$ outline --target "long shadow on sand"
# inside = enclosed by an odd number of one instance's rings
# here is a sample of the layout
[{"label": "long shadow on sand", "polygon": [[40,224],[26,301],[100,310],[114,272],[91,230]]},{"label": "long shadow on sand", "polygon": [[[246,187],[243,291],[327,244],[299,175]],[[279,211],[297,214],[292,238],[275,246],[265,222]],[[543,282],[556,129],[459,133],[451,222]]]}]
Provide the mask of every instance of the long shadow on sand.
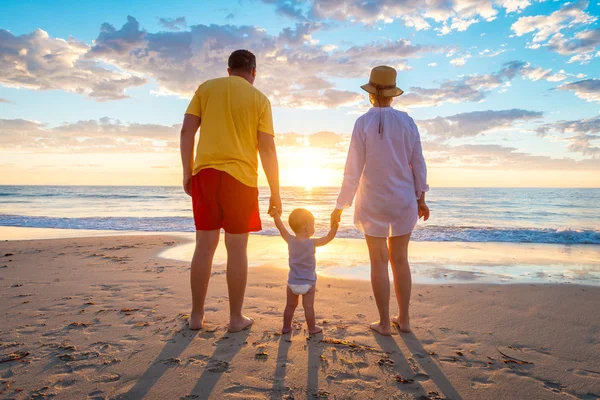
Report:
[{"label": "long shadow on sand", "polygon": [[[117,399],[140,399],[144,397],[167,370],[171,369],[173,366],[169,364],[169,359],[175,359],[180,356],[197,335],[199,331],[192,331],[185,329],[175,335],[171,341],[167,343],[163,349],[150,366],[138,380],[134,386],[125,394],[117,397]],[[176,335],[182,335],[181,339],[175,339]]]},{"label": "long shadow on sand", "polygon": [[318,398],[325,395],[319,393],[319,370],[321,367],[321,355],[323,350],[322,346],[319,346],[319,342],[323,339],[323,332],[315,335],[311,335],[306,341],[308,349],[308,364],[307,377],[306,398],[311,399]]},{"label": "long shadow on sand", "polygon": [[423,369],[443,393],[447,398],[451,398],[453,400],[460,400],[461,397],[443,372],[429,355],[429,354],[423,347],[421,343],[415,335],[412,333],[402,333],[401,336],[407,347],[413,354],[418,353],[422,356],[414,358],[416,359]]},{"label": "long shadow on sand", "polygon": [[246,343],[251,330],[251,328],[237,333],[226,333],[222,338],[217,341],[217,345],[196,385],[192,390],[191,394],[199,396],[198,398],[203,399],[209,398],[216,385],[224,373],[229,371],[230,363]]},{"label": "long shadow on sand", "polygon": [[[394,336],[384,336],[374,332],[373,334],[379,346],[389,357],[394,363],[393,367],[396,374],[406,379],[407,378],[412,379],[414,374],[408,362],[404,356],[395,339]],[[398,383],[399,389],[414,396],[416,398],[423,396],[427,398],[426,393],[422,386],[419,383],[417,379],[412,384],[406,384]]]},{"label": "long shadow on sand", "polygon": [[292,334],[279,336],[279,343],[273,382],[271,393],[271,398],[280,398],[283,393],[287,391],[285,387],[285,379],[288,355],[291,344]]}]

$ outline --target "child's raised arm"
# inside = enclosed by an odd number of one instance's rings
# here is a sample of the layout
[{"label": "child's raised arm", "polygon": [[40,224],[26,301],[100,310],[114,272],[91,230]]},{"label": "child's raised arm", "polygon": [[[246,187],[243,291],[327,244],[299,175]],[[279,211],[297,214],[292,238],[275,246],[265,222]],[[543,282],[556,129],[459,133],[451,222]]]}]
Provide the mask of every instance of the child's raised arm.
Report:
[{"label": "child's raised arm", "polygon": [[282,238],[287,242],[288,242],[291,237],[290,233],[289,233],[281,220],[280,214],[276,213],[274,217],[273,216],[274,220],[276,226],[279,231]]},{"label": "child's raised arm", "polygon": [[335,237],[336,236],[339,225],[338,223],[333,223],[331,226],[329,233],[324,237],[320,238],[314,240],[314,243],[315,247],[323,246],[327,244],[332,241]]}]

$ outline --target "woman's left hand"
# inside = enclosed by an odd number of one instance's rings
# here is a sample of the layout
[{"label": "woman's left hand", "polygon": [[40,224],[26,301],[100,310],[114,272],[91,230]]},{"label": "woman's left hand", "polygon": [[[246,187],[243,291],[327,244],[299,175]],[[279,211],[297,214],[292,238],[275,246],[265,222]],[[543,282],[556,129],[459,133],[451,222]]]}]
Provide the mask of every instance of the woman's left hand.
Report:
[{"label": "woman's left hand", "polygon": [[429,208],[425,202],[418,201],[418,215],[419,219],[422,218],[426,221],[429,219],[430,213],[430,212]]}]

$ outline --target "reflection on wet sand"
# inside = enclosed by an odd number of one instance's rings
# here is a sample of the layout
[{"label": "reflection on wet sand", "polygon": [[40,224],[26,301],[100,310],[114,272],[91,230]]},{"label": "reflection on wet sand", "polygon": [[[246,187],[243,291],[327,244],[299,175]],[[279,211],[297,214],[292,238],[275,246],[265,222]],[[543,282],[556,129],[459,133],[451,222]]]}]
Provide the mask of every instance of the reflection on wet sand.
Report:
[{"label": "reflection on wet sand", "polygon": [[[558,245],[536,244],[436,242],[411,242],[409,250],[414,283],[459,283],[463,282],[494,283],[571,283],[594,285],[600,285],[600,246],[588,245]],[[358,279],[369,279],[370,273],[365,240],[351,239],[336,239],[330,245],[317,249],[318,271],[320,275]],[[280,238],[256,235],[252,235],[249,247],[249,258],[251,266],[270,265],[287,268],[287,250],[284,242]],[[192,257],[193,243],[166,250],[162,257],[187,261]],[[225,263],[225,247],[220,245],[215,258],[215,263]],[[191,241],[193,236],[189,235]]]}]

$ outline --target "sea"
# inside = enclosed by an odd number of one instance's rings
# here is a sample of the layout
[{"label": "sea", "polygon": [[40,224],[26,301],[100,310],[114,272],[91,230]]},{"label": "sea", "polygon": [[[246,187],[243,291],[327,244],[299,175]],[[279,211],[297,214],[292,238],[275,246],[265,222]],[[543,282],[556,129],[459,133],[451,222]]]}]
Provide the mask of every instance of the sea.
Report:
[{"label": "sea", "polygon": [[[442,242],[482,242],[578,245],[600,245],[600,189],[512,188],[432,188],[426,198],[432,214],[428,222],[420,221],[412,234],[413,241]],[[190,198],[178,186],[0,186],[0,226],[13,227],[141,232],[194,232]],[[335,206],[339,188],[329,187],[302,188],[298,187],[284,187],[281,191],[285,217],[294,209],[300,207],[307,208],[315,214],[317,235],[326,233],[329,226],[329,215]],[[269,189],[260,187],[259,196],[263,225],[260,235],[275,236],[278,232],[267,214]],[[361,238],[362,234],[353,225],[353,209],[343,214],[338,236],[345,238]]]}]

